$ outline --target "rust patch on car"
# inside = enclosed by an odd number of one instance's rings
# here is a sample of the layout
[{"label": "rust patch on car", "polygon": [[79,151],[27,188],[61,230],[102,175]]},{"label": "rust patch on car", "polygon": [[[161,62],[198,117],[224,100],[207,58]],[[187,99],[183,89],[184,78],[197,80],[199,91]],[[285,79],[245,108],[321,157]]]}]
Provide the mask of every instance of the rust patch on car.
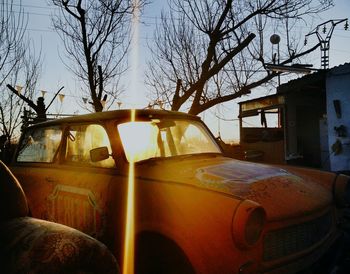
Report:
[{"label": "rust patch on car", "polygon": [[282,169],[259,164],[247,163],[236,161],[222,164],[205,167],[201,168],[196,171],[196,178],[200,181],[204,183],[208,183],[212,184],[219,183],[242,183],[249,184],[257,181],[279,176],[288,175],[289,173]]},{"label": "rust patch on car", "polygon": [[[199,184],[208,188],[238,196],[245,199],[250,199],[256,201],[262,201],[274,197],[274,195],[279,195],[281,190],[288,188],[297,189],[303,192],[302,181],[300,177],[293,175],[282,169],[258,164],[238,162],[230,162],[222,164],[205,167],[196,170],[196,177],[199,181]],[[308,193],[303,193],[304,195],[308,195]]]},{"label": "rust patch on car", "polygon": [[93,193],[88,189],[63,185],[57,185],[54,189],[51,195],[48,196],[48,219],[80,230],[95,237],[103,234],[104,225],[102,212]]}]

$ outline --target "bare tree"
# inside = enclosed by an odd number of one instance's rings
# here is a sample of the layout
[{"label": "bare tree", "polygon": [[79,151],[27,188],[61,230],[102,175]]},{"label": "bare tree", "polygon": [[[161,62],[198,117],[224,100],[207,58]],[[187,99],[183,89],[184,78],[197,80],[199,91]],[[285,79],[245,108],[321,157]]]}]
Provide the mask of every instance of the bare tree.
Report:
[{"label": "bare tree", "polygon": [[22,96],[29,99],[27,100],[32,100],[36,89],[41,70],[41,54],[36,56],[33,50],[31,50],[27,47],[25,54],[12,70],[10,74],[5,81],[13,86],[17,84],[22,83],[23,86],[18,87],[17,94],[13,93],[2,85],[3,90],[0,96],[0,116],[1,134],[6,136],[8,141],[12,141],[18,137],[22,123],[22,116],[27,106],[27,101],[19,99]]},{"label": "bare tree", "polygon": [[[14,85],[19,81],[26,87],[22,93],[31,98],[33,94],[40,72],[41,62],[40,53],[37,57],[32,51],[29,40],[26,36],[26,28],[28,19],[25,14],[20,2],[14,5],[12,1],[3,0],[0,4],[0,85],[1,89],[0,96],[0,134],[5,137],[9,143],[19,134],[19,128],[22,122],[21,115],[25,102],[17,98],[17,96],[7,90],[5,84],[10,83]],[[13,9],[15,5],[16,10]]]},{"label": "bare tree", "polygon": [[[315,0],[258,0],[252,1],[244,0],[240,1],[226,0],[174,0],[169,2],[169,12],[162,12],[161,23],[155,32],[154,45],[151,45],[152,59],[149,63],[146,75],[146,83],[151,86],[157,100],[161,99],[170,106],[172,110],[187,109],[190,114],[197,114],[218,104],[229,101],[249,93],[254,88],[267,83],[280,73],[266,70],[266,63],[292,64],[317,48],[318,44],[306,49],[299,45],[300,39],[291,33],[291,29],[297,21],[304,23],[306,16],[310,16],[329,8],[333,5],[332,0],[319,1]],[[279,56],[271,56],[271,45],[266,52],[267,41],[271,37],[266,34],[273,34],[277,29],[284,34],[284,49]]]},{"label": "bare tree", "polygon": [[61,9],[59,15],[55,16],[53,20],[54,27],[62,39],[68,57],[72,62],[67,68],[71,70],[88,88],[90,98],[95,111],[98,112],[103,110],[103,103],[106,99],[106,94],[114,100],[118,94],[118,89],[111,82],[117,83],[120,76],[126,69],[126,55],[129,44],[130,17],[134,8],[140,8],[144,5],[144,1],[139,1],[139,5],[135,7],[132,0],[52,0],[53,4]]},{"label": "bare tree", "polygon": [[24,15],[23,10],[21,7],[19,13],[15,13],[13,9],[13,0],[3,0],[0,4],[0,86],[4,83],[11,73],[14,67],[16,67],[23,57],[25,53],[25,48],[22,42],[24,38],[27,23],[27,19]]}]

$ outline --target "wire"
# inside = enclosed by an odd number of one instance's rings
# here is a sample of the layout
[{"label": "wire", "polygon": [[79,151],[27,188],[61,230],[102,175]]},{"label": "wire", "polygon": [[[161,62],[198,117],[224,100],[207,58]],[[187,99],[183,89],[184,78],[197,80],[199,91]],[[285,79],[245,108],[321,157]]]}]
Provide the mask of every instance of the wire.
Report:
[{"label": "wire", "polygon": [[[144,22],[145,24],[152,25],[162,25],[159,23],[153,21],[161,20],[161,16],[151,16],[141,15],[141,19],[150,19],[154,22],[148,21],[150,22]],[[20,7],[24,7],[42,9],[52,11],[59,9],[60,8],[55,8],[45,7],[33,5],[23,4],[22,5],[18,4],[12,4],[13,6]],[[11,10],[11,12],[18,13],[23,13],[33,15],[50,17],[53,15],[49,14],[41,13],[25,11],[19,11]],[[309,27],[302,25],[295,25],[294,28],[306,29],[310,29]],[[269,28],[274,32],[276,32],[276,26],[275,26]],[[335,30],[338,31],[346,31],[348,30],[340,29]],[[162,18],[169,19],[170,19],[170,17],[164,17]],[[350,37],[346,37],[346,38],[350,38]],[[294,31],[297,32],[299,31]]]},{"label": "wire", "polygon": [[46,7],[34,5],[22,4],[14,4],[13,2],[12,6],[21,7],[35,8],[40,9],[50,10],[54,10],[54,8],[50,8],[49,6]]}]

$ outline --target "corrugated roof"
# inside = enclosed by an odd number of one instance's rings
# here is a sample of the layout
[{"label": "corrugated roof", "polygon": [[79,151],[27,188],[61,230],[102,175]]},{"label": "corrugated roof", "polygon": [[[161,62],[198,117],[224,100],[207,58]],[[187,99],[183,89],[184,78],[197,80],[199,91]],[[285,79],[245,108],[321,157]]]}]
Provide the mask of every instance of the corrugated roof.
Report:
[{"label": "corrugated roof", "polygon": [[331,73],[340,69],[343,69],[347,67],[350,68],[350,63],[346,63],[324,70],[320,70],[316,72],[312,73],[296,79],[291,80],[288,82],[281,85],[277,88],[277,93],[295,92],[299,91],[303,91],[307,92],[307,90],[314,89],[320,89],[320,91],[324,90],[325,88],[325,83],[327,74],[331,74]]},{"label": "corrugated roof", "polygon": [[346,63],[335,66],[330,69],[331,70],[344,67],[349,66],[350,66],[350,62],[346,62]]},{"label": "corrugated roof", "polygon": [[[303,76],[296,79],[291,80],[277,87],[277,94],[285,93],[292,92],[304,91],[306,92],[311,89],[314,90],[324,91],[325,89],[326,78],[327,74],[333,72],[331,71],[342,69],[348,67],[350,68],[350,62],[346,62],[346,63],[336,66],[326,70],[320,70],[316,72],[309,74]],[[272,94],[274,95],[270,95],[252,99],[242,101],[238,104],[262,100],[261,99],[275,96],[276,94]]]},{"label": "corrugated roof", "polygon": [[319,89],[323,90],[325,86],[325,83],[326,75],[329,70],[319,70],[319,71],[306,75],[300,78],[291,80],[288,82],[281,85],[277,88],[277,93],[286,93],[291,92],[306,91],[312,89]]}]

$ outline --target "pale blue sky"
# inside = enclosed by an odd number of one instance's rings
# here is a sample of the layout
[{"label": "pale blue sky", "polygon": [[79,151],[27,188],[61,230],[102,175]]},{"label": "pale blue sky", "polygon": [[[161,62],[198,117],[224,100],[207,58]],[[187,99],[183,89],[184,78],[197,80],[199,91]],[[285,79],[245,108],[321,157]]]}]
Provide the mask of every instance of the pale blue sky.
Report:
[{"label": "pale blue sky", "polygon": [[[50,18],[50,14],[53,8],[47,5],[47,0],[22,0],[22,5],[29,16],[28,33],[33,40],[36,47],[42,47],[43,64],[43,68],[37,96],[41,96],[41,89],[48,91],[46,101],[49,101],[51,96],[62,86],[66,86],[62,93],[66,95],[62,103],[57,99],[49,110],[52,114],[63,110],[64,113],[72,113],[78,111],[78,113],[84,113],[85,111],[78,107],[77,101],[82,102],[82,96],[77,92],[78,88],[73,76],[65,67],[61,61],[59,55],[64,56],[64,51],[59,37],[52,29]],[[160,15],[161,7],[166,7],[166,0],[155,0],[147,7],[141,20],[147,24],[140,25],[139,34],[139,78],[136,82],[138,87],[141,92],[136,95],[128,94],[126,90],[121,100],[123,102],[122,107],[145,107],[148,103],[146,96],[146,88],[143,83],[143,76],[144,64],[149,56],[147,45],[147,39],[152,39],[152,34],[157,21]],[[214,108],[201,116],[209,126],[215,135],[217,135],[219,126],[223,139],[238,139],[238,121],[233,121],[227,122],[221,121],[220,124],[213,114],[220,112],[227,120],[232,120],[237,118],[237,100],[226,104],[219,108]],[[330,67],[345,63],[350,61],[350,30],[345,31],[342,25],[338,25],[335,30],[331,41],[330,62]],[[335,0],[335,8],[320,15],[320,17],[308,22],[306,26],[300,26],[298,31],[306,33],[316,25],[330,19],[338,19],[349,18],[350,12],[350,0]],[[309,57],[308,61],[312,63],[318,69],[320,62],[320,52],[316,51]],[[130,85],[132,80],[126,75],[123,81],[126,87]],[[262,96],[266,94],[252,92],[254,97]],[[20,0],[15,0],[16,6]],[[245,96],[244,100],[250,99]]]}]

